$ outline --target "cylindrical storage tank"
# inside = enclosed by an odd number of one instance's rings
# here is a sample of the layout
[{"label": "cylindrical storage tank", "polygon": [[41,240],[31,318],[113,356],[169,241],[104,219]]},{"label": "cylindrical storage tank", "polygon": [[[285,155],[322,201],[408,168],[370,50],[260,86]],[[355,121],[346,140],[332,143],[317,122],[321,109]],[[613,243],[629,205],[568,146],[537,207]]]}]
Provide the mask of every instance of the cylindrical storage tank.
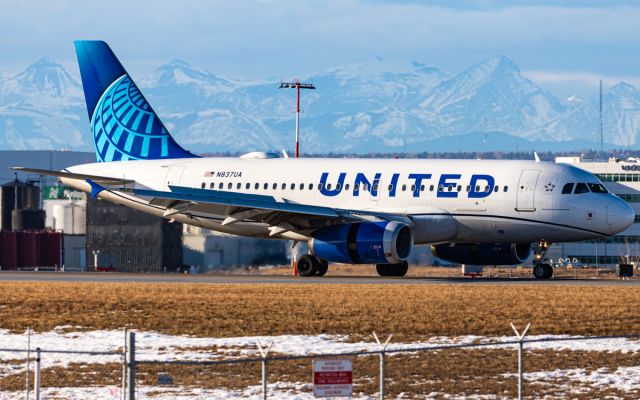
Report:
[{"label": "cylindrical storage tank", "polygon": [[54,206],[55,230],[61,230],[65,233],[73,233],[73,208],[72,204],[63,204]]},{"label": "cylindrical storage tank", "polygon": [[27,183],[26,185],[18,186],[19,194],[19,203],[17,208],[32,209],[36,209],[40,208],[40,191],[39,187],[33,184]]},{"label": "cylindrical storage tank", "polygon": [[21,231],[17,233],[17,267],[34,267],[36,264],[37,255],[36,252],[37,251],[36,232],[30,231]]},{"label": "cylindrical storage tank", "polygon": [[72,203],[73,211],[73,229],[71,233],[76,234],[86,234],[86,204],[83,202]]},{"label": "cylindrical storage tank", "polygon": [[16,232],[8,231],[0,231],[0,267],[4,270],[11,269],[15,269],[17,266],[17,245]]},{"label": "cylindrical storage tank", "polygon": [[53,219],[53,226],[52,224],[53,229],[58,230],[63,230],[64,220],[64,209],[65,205],[59,204],[57,204],[52,207]]}]

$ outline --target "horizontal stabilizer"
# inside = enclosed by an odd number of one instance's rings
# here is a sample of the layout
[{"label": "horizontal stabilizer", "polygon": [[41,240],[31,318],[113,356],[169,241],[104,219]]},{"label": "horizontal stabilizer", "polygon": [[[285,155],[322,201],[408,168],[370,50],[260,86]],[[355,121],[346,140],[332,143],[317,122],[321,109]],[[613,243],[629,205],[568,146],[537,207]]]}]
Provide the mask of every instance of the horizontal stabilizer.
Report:
[{"label": "horizontal stabilizer", "polygon": [[101,185],[123,185],[136,182],[132,180],[112,177],[83,174],[80,174],[63,171],[59,171],[22,167],[11,167],[12,170],[32,173],[40,175],[54,176],[81,180],[85,181],[89,179],[94,182]]}]

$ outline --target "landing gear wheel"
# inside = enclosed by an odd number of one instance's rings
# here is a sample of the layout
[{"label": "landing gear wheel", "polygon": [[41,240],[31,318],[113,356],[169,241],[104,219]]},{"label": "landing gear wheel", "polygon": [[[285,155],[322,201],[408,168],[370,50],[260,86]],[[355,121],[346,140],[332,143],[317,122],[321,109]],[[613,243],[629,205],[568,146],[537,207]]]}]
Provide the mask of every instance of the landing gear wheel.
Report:
[{"label": "landing gear wheel", "polygon": [[317,265],[316,276],[320,276],[319,277],[323,276],[327,273],[328,269],[328,262],[325,260],[320,259],[316,257],[315,259],[317,263]]},{"label": "landing gear wheel", "polygon": [[296,267],[297,271],[299,275],[305,277],[312,276],[316,275],[318,268],[318,264],[315,257],[306,253],[305,255],[301,256],[297,262]]},{"label": "landing gear wheel", "polygon": [[545,269],[545,279],[551,279],[553,275],[554,271],[552,266],[548,264],[543,264],[543,268]]},{"label": "landing gear wheel", "polygon": [[553,275],[553,269],[551,265],[538,263],[534,266],[533,270],[533,274],[536,279],[550,279]]},{"label": "landing gear wheel", "polygon": [[400,277],[405,276],[408,271],[408,261],[404,261],[396,264],[376,264],[376,270],[379,276],[393,276]]}]

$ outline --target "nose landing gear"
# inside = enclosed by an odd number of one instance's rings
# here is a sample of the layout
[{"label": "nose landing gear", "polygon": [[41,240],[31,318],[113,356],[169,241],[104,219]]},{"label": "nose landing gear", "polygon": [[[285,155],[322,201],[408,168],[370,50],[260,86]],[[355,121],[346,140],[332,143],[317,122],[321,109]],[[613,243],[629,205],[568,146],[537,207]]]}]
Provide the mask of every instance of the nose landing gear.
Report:
[{"label": "nose landing gear", "polygon": [[539,243],[539,249],[534,252],[534,256],[535,264],[533,268],[533,276],[537,279],[548,279],[552,278],[553,274],[553,267],[549,264],[543,262],[546,255],[551,245],[551,243],[541,240]]}]

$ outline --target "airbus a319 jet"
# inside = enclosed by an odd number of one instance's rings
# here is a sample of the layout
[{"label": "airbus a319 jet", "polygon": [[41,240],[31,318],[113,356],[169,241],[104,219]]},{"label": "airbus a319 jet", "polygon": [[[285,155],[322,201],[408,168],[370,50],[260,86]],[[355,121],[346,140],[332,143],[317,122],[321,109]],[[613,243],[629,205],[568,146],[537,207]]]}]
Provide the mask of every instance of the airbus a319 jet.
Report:
[{"label": "airbus a319 jet", "polygon": [[[268,153],[250,153],[239,158],[201,157],[186,150],[176,142],[107,44],[102,41],[76,41],[75,45],[97,161],[56,171],[15,167],[23,170],[56,176],[66,185],[91,193],[92,199],[97,197],[172,220],[230,234],[308,243],[309,253],[298,259],[297,268],[301,276],[323,276],[327,271],[329,262],[353,264],[374,264],[380,276],[404,276],[408,268],[407,260],[415,246],[430,245],[434,255],[450,262],[475,265],[513,265],[522,263],[530,256],[533,244],[600,239],[622,231],[634,222],[634,210],[624,201],[609,192],[593,174],[569,165],[535,161],[286,158]],[[550,278],[554,272],[549,264],[537,263],[532,270],[536,278]]]}]

